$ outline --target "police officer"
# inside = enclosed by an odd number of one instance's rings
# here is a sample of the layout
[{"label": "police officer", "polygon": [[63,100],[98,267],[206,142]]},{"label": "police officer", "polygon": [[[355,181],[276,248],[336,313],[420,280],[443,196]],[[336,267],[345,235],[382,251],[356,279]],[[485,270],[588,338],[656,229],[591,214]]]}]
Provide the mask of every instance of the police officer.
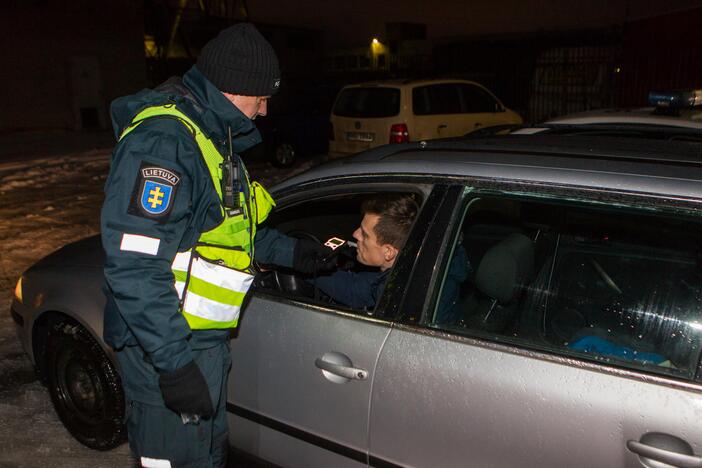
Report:
[{"label": "police officer", "polygon": [[172,78],[158,87],[117,99],[110,108],[117,141],[105,190],[106,196],[101,215],[102,241],[106,256],[104,272],[106,298],[104,339],[117,353],[126,399],[126,419],[130,448],[143,467],[188,466],[196,467],[225,466],[228,447],[226,412],[226,385],[230,362],[228,343],[229,330],[237,326],[241,305],[255,273],[253,260],[309,271],[320,264],[327,250],[310,241],[297,241],[260,226],[275,203],[263,187],[252,181],[237,154],[261,141],[252,120],[267,113],[267,101],[280,87],[280,71],[274,50],[252,24],[240,23],[224,30],[204,47],[197,62],[182,78]]}]

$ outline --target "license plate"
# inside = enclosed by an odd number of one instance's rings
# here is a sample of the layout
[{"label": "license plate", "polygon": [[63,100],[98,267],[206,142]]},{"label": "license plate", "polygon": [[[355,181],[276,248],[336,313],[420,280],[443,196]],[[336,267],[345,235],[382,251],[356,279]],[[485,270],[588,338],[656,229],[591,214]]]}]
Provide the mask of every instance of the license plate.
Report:
[{"label": "license plate", "polygon": [[347,132],[346,137],[347,141],[351,141],[372,142],[374,139],[374,133],[366,132]]}]

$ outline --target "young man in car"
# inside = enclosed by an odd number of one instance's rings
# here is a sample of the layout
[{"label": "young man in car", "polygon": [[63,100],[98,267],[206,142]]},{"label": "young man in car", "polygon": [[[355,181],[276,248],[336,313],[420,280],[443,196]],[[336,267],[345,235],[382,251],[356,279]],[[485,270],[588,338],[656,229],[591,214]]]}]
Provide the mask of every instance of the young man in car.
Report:
[{"label": "young man in car", "polygon": [[314,285],[337,302],[355,309],[372,309],[381,295],[390,269],[394,264],[417,214],[418,205],[413,196],[409,194],[388,193],[374,196],[365,200],[360,207],[363,217],[360,225],[352,235],[357,243],[357,261],[364,265],[378,268],[378,271],[353,272],[340,270],[328,276],[318,276]]},{"label": "young man in car", "polygon": [[[363,201],[361,208],[363,216],[360,226],[352,234],[357,243],[357,261],[364,265],[378,268],[377,271],[354,272],[341,270],[327,276],[320,276],[313,280],[316,286],[335,301],[355,309],[372,310],[382,293],[390,271],[403,247],[418,212],[418,205],[413,194],[388,193],[373,196]],[[452,260],[439,304],[439,316],[448,315],[458,294],[458,284],[467,278],[470,266],[461,245]]]},{"label": "young man in car", "polygon": [[314,257],[329,250],[310,241],[298,241],[256,226],[264,221],[275,203],[260,185],[251,181],[238,153],[261,141],[252,120],[267,113],[267,99],[279,89],[280,73],[275,51],[252,24],[240,23],[223,31],[204,47],[196,64],[181,78],[173,78],[154,89],[117,99],[110,108],[118,141],[114,150],[101,217],[102,240],[105,253],[105,296],[104,339],[117,353],[126,400],[126,423],[131,451],[143,467],[225,467],[229,438],[226,412],[227,380],[230,364],[228,331],[238,325],[239,311],[255,273],[252,262],[255,251],[256,260],[310,272],[319,263]]}]

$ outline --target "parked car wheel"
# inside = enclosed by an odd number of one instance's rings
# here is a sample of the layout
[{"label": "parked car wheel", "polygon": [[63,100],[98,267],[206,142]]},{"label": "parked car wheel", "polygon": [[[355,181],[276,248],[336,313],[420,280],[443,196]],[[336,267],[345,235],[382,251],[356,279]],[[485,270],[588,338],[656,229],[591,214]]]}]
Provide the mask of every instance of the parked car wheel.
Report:
[{"label": "parked car wheel", "polygon": [[291,143],[281,142],[274,146],[272,154],[273,158],[273,162],[276,166],[283,167],[289,167],[294,164],[297,159],[297,155],[294,147]]},{"label": "parked car wheel", "polygon": [[81,443],[93,449],[106,450],[116,447],[124,441],[126,433],[123,423],[124,417],[124,399],[122,386],[117,370],[103,350],[86,329],[76,324],[65,322],[60,322],[52,328],[48,337],[46,355],[46,373],[48,388],[55,408],[62,422],[73,436]]}]

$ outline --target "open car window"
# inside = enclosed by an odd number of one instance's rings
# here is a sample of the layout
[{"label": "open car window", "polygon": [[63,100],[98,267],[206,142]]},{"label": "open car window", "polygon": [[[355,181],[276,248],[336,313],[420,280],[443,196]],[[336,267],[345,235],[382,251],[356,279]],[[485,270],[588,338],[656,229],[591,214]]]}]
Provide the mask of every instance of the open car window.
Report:
[{"label": "open car window", "polygon": [[[393,268],[381,274],[379,267],[366,266],[357,260],[355,248],[347,245],[337,249],[338,253],[335,260],[337,270],[310,274],[303,274],[287,268],[264,266],[264,272],[258,276],[254,286],[257,291],[283,298],[340,310],[372,315],[384,291],[385,285],[392,277]],[[361,206],[364,200],[372,196],[390,192],[410,193],[418,203],[421,212],[424,196],[415,186],[411,189],[403,185],[389,190],[385,184],[381,190],[366,189],[362,191],[324,194],[278,208],[271,214],[266,222],[266,227],[273,228],[291,237],[311,240],[322,244],[326,242],[337,243],[339,239],[356,243],[353,236],[363,217]],[[402,261],[412,261],[412,255],[401,254],[394,265]],[[368,300],[368,291],[372,292],[372,300]],[[358,290],[361,298],[355,297]]]},{"label": "open car window", "polygon": [[430,327],[617,366],[694,380],[696,375],[702,341],[702,278],[700,240],[702,225],[697,218],[611,206],[607,208],[575,203],[559,204],[525,199],[489,196],[467,199],[460,225],[446,260],[435,307],[428,321]]}]

